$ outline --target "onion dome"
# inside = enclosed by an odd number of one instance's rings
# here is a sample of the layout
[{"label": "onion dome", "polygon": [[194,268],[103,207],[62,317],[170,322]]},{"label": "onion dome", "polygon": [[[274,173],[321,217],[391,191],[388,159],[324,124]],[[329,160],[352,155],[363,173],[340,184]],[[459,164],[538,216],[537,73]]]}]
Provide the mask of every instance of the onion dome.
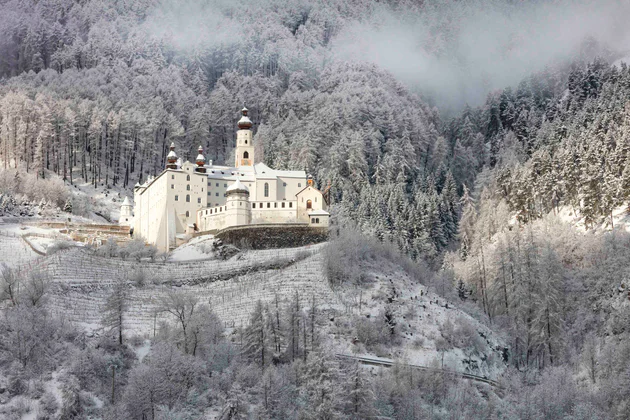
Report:
[{"label": "onion dome", "polygon": [[200,145],[198,149],[198,155],[196,158],[196,164],[199,166],[204,166],[206,161],[206,160],[203,154],[203,149],[201,145]]},{"label": "onion dome", "polygon": [[249,195],[249,188],[245,185],[240,182],[240,179],[237,179],[236,182],[229,186],[226,190],[226,194],[229,195],[239,193],[243,193]]},{"label": "onion dome", "polygon": [[195,172],[200,173],[206,173],[206,169],[205,166],[206,160],[203,154],[203,149],[201,145],[200,145],[198,149],[198,156],[196,157],[196,161],[197,167],[195,168]]},{"label": "onion dome", "polygon": [[244,107],[241,111],[242,112],[242,116],[240,120],[238,122],[238,128],[241,129],[251,129],[252,125],[253,125],[252,121],[248,118],[248,109]]},{"label": "onion dome", "polygon": [[167,169],[177,169],[177,163],[178,157],[176,153],[175,152],[175,147],[174,143],[171,143],[170,148],[170,150],[167,156]]}]

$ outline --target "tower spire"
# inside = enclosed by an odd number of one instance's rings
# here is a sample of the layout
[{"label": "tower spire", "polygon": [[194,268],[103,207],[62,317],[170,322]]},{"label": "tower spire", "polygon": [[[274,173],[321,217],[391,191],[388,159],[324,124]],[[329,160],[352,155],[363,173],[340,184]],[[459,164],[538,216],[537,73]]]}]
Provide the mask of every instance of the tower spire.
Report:
[{"label": "tower spire", "polygon": [[254,152],[252,131],[251,129],[253,125],[252,121],[248,118],[248,110],[245,106],[241,111],[242,116],[238,123],[238,127],[235,154],[235,167],[248,166],[253,166],[254,158]]}]

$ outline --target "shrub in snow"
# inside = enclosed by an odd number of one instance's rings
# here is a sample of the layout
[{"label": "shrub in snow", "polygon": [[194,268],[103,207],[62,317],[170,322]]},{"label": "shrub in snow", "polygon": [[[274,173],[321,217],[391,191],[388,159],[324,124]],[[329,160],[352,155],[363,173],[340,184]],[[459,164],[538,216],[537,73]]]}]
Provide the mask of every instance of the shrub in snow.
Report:
[{"label": "shrub in snow", "polygon": [[146,282],[146,275],[144,271],[140,268],[130,272],[128,276],[129,276],[129,280],[134,284],[139,287],[144,286]]},{"label": "shrub in snow", "polygon": [[9,376],[7,386],[7,390],[11,396],[16,396],[21,395],[27,392],[28,388],[28,382],[22,377],[22,373],[15,373]]},{"label": "shrub in snow", "polygon": [[33,380],[30,385],[29,392],[29,396],[33,399],[39,399],[43,395],[45,391],[45,387],[43,381],[39,380]]},{"label": "shrub in snow", "polygon": [[53,419],[59,407],[59,404],[54,394],[49,391],[43,392],[43,394],[39,402],[39,406],[37,420],[44,420]]},{"label": "shrub in snow", "polygon": [[19,416],[23,416],[31,412],[32,408],[31,402],[27,399],[23,397],[18,397],[16,400],[15,405],[16,411]]},{"label": "shrub in snow", "polygon": [[59,251],[68,249],[73,247],[74,245],[72,242],[68,241],[59,240],[52,243],[46,250],[46,254],[48,255],[52,255],[58,252]]}]

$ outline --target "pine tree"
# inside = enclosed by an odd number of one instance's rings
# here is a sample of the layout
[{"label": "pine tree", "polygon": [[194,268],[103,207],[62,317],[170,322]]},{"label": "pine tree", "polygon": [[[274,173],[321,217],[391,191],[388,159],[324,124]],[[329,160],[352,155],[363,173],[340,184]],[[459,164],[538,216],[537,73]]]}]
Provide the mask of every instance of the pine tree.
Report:
[{"label": "pine tree", "polygon": [[249,324],[245,329],[243,336],[243,347],[242,351],[243,355],[263,368],[268,364],[268,347],[269,339],[267,325],[266,312],[263,307],[262,302],[258,300],[251,316]]},{"label": "pine tree", "polygon": [[104,310],[103,327],[116,331],[119,345],[123,345],[123,341],[124,321],[126,313],[128,309],[128,287],[126,281],[122,279],[118,279],[115,283],[112,291],[106,301]]}]

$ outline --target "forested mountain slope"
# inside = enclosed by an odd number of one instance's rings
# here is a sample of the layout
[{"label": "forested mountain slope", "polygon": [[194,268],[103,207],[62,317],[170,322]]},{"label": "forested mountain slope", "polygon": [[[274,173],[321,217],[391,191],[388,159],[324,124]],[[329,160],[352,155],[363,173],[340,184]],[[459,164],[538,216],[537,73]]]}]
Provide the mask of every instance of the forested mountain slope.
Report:
[{"label": "forested mountain slope", "polygon": [[[470,181],[482,163],[471,158],[472,148],[457,147],[454,152],[441,136],[439,113],[380,67],[360,61],[345,61],[330,46],[346,25],[372,18],[375,9],[418,11],[414,2],[397,2],[378,8],[373,2],[255,2],[247,6],[247,13],[239,13],[241,6],[221,1],[202,3],[189,2],[180,7],[168,2],[120,2],[53,0],[41,2],[4,1],[0,33],[0,73],[6,78],[0,86],[0,162],[6,171],[19,166],[42,177],[55,173],[67,183],[91,183],[96,186],[129,188],[162,170],[168,145],[174,141],[182,158],[190,158],[201,143],[208,157],[219,164],[230,160],[238,109],[246,102],[254,121],[258,154],[268,164],[283,169],[304,169],[313,174],[320,186],[332,181],[334,199],[342,214],[350,214],[364,230],[381,238],[393,238],[406,253],[432,259],[456,238],[458,212],[457,195],[463,181]],[[402,225],[413,216],[412,228]]]},{"label": "forested mountain slope", "polygon": [[[471,134],[467,138],[486,138],[487,166],[476,179],[474,193],[464,198],[459,228],[460,250],[445,257],[445,265],[459,282],[460,297],[474,299],[495,326],[510,335],[512,362],[517,369],[528,372],[546,372],[525,390],[535,393],[557,380],[566,381],[568,394],[558,393],[557,400],[577,398],[573,392],[584,393],[580,398],[590,403],[587,418],[600,415],[589,411],[599,406],[612,418],[628,417],[627,373],[628,369],[627,349],[630,308],[626,270],[628,258],[628,226],[613,226],[612,210],[628,206],[628,110],[630,71],[626,64],[614,65],[600,59],[575,63],[565,74],[538,74],[523,82],[516,91],[507,89],[490,96],[485,106],[468,110],[451,127]],[[588,230],[580,229],[557,216],[560,211],[579,215]],[[595,229],[603,220],[612,231]]]}]

